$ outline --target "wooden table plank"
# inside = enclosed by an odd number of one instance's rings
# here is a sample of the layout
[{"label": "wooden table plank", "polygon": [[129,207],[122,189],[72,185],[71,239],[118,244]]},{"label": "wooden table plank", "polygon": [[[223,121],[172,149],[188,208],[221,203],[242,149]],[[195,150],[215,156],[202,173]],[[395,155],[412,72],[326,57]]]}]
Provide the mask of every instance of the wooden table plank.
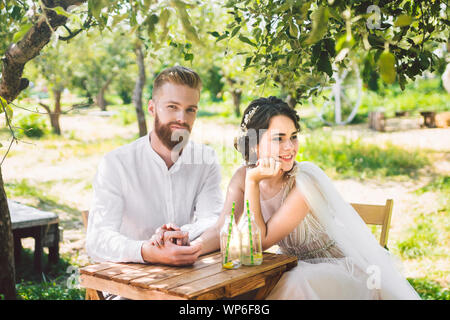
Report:
[{"label": "wooden table plank", "polygon": [[99,271],[95,272],[94,276],[105,279],[110,279],[116,276],[126,273],[136,271],[136,269],[134,269],[130,268],[125,265],[119,265],[121,266],[117,266]]},{"label": "wooden table plank", "polygon": [[[143,288],[150,288],[155,280],[159,281],[167,277],[161,278],[156,274],[161,273],[170,273],[177,279],[186,273],[190,274],[196,270],[203,269],[211,265],[218,265],[221,258],[220,254],[210,254],[199,259],[193,266],[183,267],[175,267],[160,265],[136,264],[125,264],[137,269],[134,271],[128,271],[124,273],[111,276],[111,280],[125,283],[129,283],[140,278],[143,278],[149,275],[151,276],[146,279],[140,279],[140,281],[136,281],[137,285]],[[175,272],[182,272],[178,275],[175,275]]]},{"label": "wooden table plank", "polygon": [[186,300],[181,297],[176,296],[167,294],[163,292],[152,290],[144,289],[119,282],[113,281],[107,279],[103,279],[93,276],[86,274],[81,274],[80,279],[80,283],[83,287],[106,292],[123,297],[130,299],[143,300],[180,300],[178,299]]},{"label": "wooden table plank", "polygon": [[[264,259],[261,266],[244,266],[235,270],[222,269],[220,253],[216,252],[202,257],[192,266],[180,267],[130,263],[104,263],[81,268],[82,285],[88,288],[108,292],[132,299],[214,299],[226,297],[232,297],[259,288],[263,289],[261,296],[266,295],[281,276],[284,271],[288,270],[297,264],[297,258],[264,252]],[[264,291],[266,286],[271,287]]]},{"label": "wooden table plank", "polygon": [[184,296],[191,298],[204,294],[210,290],[213,290],[222,286],[225,286],[233,282],[241,281],[243,279],[254,276],[259,273],[263,273],[289,263],[296,263],[297,258],[284,255],[279,255],[268,253],[264,253],[262,265],[256,266],[242,266],[241,268],[233,270],[224,270],[224,272],[219,273],[191,282],[187,282],[177,287],[171,288],[170,291],[177,295]]},{"label": "wooden table plank", "polygon": [[232,298],[237,296],[265,286],[267,284],[267,280],[278,275],[282,274],[286,269],[286,265],[282,265],[273,269],[271,269],[263,273],[260,273],[250,277],[226,285],[225,290],[225,297]]},{"label": "wooden table plank", "polygon": [[108,262],[104,262],[106,263],[103,263],[91,265],[86,266],[82,268],[80,268],[80,274],[94,275],[97,272],[107,269],[115,267],[121,265],[117,263]]},{"label": "wooden table plank", "polygon": [[212,265],[186,273],[181,274],[177,276],[171,277],[170,278],[154,282],[148,284],[147,288],[151,289],[160,290],[165,292],[169,292],[172,288],[180,286],[184,284],[188,283],[219,273],[223,271],[223,269],[220,263],[217,263]]},{"label": "wooden table plank", "polygon": [[165,279],[172,277],[177,276],[186,272],[186,271],[181,269],[177,271],[167,272],[162,273],[160,272],[156,272],[152,273],[151,271],[148,271],[148,275],[146,276],[131,280],[129,283],[130,285],[135,286],[146,289],[148,289],[150,284],[151,284],[160,280]]}]

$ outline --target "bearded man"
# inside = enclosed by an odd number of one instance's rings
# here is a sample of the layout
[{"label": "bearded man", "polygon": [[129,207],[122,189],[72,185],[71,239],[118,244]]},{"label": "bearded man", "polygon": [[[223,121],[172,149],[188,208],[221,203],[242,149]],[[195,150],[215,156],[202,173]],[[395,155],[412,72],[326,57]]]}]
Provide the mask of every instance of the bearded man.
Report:
[{"label": "bearded man", "polygon": [[195,241],[203,232],[215,223],[223,207],[223,200],[220,185],[221,178],[220,167],[213,149],[204,145],[195,143],[189,140],[189,135],[195,122],[200,98],[201,80],[197,73],[188,68],[176,66],[164,70],[156,77],[148,110],[154,118],[154,128],[149,134],[106,154],[99,165],[93,184],[93,200],[89,215],[86,242],[87,253],[96,262],[110,261],[117,262],[160,263],[170,265],[190,265],[196,261],[202,250],[201,241]]}]

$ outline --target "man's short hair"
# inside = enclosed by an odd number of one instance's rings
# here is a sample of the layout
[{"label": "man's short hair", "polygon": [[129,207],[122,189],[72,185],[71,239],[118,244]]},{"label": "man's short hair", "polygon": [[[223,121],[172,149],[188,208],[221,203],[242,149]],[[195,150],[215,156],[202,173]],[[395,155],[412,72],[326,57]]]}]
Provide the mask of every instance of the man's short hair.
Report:
[{"label": "man's short hair", "polygon": [[196,72],[189,68],[181,66],[176,66],[165,69],[158,74],[154,81],[152,96],[155,97],[155,93],[167,82],[180,85],[185,85],[191,88],[201,90],[202,82],[199,76]]}]

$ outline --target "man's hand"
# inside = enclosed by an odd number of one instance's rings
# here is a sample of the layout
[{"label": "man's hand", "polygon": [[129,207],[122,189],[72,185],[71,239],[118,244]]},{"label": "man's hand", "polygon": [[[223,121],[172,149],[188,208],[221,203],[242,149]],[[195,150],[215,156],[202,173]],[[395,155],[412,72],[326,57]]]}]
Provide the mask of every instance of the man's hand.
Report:
[{"label": "man's hand", "polygon": [[181,246],[174,243],[187,237],[187,232],[179,231],[165,231],[163,238],[164,246],[158,247],[153,245],[148,241],[144,243],[141,249],[141,253],[144,261],[152,263],[158,263],[177,266],[186,265],[192,265],[197,260],[202,248],[201,243],[197,243],[194,245]]},{"label": "man's hand", "polygon": [[[170,231],[182,231],[179,227],[172,223],[168,223],[157,229],[155,233],[150,239],[150,243],[158,247],[162,247],[164,244],[164,236],[165,232]],[[189,238],[188,233],[186,233],[186,237],[179,239],[174,239],[176,244],[178,245],[182,245],[184,246],[189,245]]]}]

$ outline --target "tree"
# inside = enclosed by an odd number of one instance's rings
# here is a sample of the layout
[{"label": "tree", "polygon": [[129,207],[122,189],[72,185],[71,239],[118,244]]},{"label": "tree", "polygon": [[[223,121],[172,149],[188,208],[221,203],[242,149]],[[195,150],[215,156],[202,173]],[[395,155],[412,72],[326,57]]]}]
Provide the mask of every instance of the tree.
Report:
[{"label": "tree", "polygon": [[79,67],[73,63],[63,63],[72,60],[72,56],[73,48],[62,43],[56,41],[53,45],[48,46],[43,50],[41,54],[32,61],[35,68],[36,79],[38,77],[45,79],[47,87],[52,94],[54,102],[53,111],[50,106],[40,101],[39,103],[46,111],[49,116],[52,129],[55,134],[60,135],[61,131],[59,120],[60,116],[64,112],[61,107],[61,99],[64,89],[72,87],[72,78],[74,73],[74,69]]},{"label": "tree", "polygon": [[306,76],[322,76],[329,82],[333,72],[333,63],[342,68],[347,66],[349,52],[359,50],[365,55],[372,54],[380,77],[388,84],[397,80],[403,90],[408,79],[412,80],[426,70],[434,70],[438,57],[426,48],[426,44],[432,42],[445,42],[449,33],[448,1],[431,1],[427,2],[402,0],[390,1],[333,1],[279,0],[243,1],[229,0],[225,4],[234,20],[219,37],[224,38],[237,37],[241,42],[251,46],[252,50],[246,54],[245,68],[254,68],[259,69],[261,76],[258,82],[262,83],[275,77],[291,79],[295,86],[296,99],[305,98],[320,91],[321,81],[309,84]]},{"label": "tree", "polygon": [[[118,20],[127,18],[132,29],[141,26],[154,26],[154,20],[142,19],[147,18],[151,1],[145,0],[134,1],[118,0],[111,1],[103,0],[40,0],[39,2],[3,0],[0,4],[0,22],[9,28],[0,31],[3,40],[0,45],[0,49],[4,56],[2,60],[2,70],[0,82],[0,101],[1,107],[6,117],[6,123],[10,125],[11,109],[11,104],[29,84],[29,80],[23,77],[24,66],[31,60],[37,56],[63,25],[66,32],[65,36],[58,36],[62,40],[69,40],[77,35],[84,29],[88,29],[94,25],[101,30],[111,26],[114,18]],[[15,277],[12,234],[9,210],[0,168],[0,293],[7,299],[15,299]],[[187,4],[177,0],[159,2],[159,8],[167,7],[169,4],[177,7],[186,36],[195,40],[196,36],[195,30],[188,19]],[[16,140],[13,134],[11,144]],[[74,26],[78,29],[74,32]]]}]

